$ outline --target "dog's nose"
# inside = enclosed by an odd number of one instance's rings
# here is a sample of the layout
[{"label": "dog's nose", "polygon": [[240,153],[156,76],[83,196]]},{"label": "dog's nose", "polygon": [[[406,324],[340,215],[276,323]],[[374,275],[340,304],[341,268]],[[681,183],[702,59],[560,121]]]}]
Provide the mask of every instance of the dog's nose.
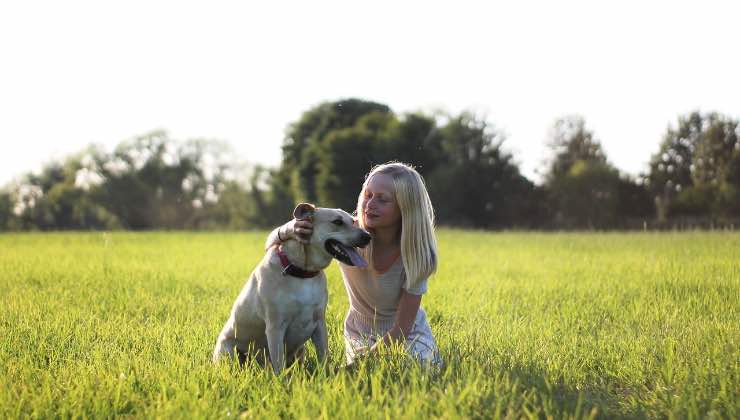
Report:
[{"label": "dog's nose", "polygon": [[368,232],[364,231],[362,231],[360,239],[362,244],[365,245],[369,244],[372,238],[370,234]]}]

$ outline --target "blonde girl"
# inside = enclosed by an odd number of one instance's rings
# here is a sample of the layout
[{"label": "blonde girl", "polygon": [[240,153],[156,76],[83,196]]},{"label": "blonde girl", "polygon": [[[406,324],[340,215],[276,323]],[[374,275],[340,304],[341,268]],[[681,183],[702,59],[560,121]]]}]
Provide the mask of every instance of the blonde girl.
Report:
[{"label": "blonde girl", "polygon": [[[438,349],[421,303],[423,294],[427,291],[429,278],[437,268],[437,247],[434,229],[434,211],[422,178],[412,166],[394,162],[376,166],[367,175],[358,199],[356,214],[356,222],[373,236],[370,246],[361,251],[369,265],[364,269],[339,263],[349,300],[350,306],[344,321],[345,353],[348,364],[353,364],[358,357],[376,353],[380,347],[394,343],[401,343],[408,354],[422,362],[437,366],[441,365]],[[312,231],[311,222],[302,220],[294,220],[274,230],[268,239],[268,246],[290,237],[305,241]]]}]

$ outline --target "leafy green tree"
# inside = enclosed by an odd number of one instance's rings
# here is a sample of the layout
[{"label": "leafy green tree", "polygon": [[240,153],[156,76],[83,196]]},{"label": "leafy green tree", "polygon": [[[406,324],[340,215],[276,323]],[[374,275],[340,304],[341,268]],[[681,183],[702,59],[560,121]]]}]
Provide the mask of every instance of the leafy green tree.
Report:
[{"label": "leafy green tree", "polygon": [[618,171],[608,162],[600,143],[586,127],[584,118],[578,116],[569,116],[557,120],[552,128],[549,146],[553,154],[545,176],[545,183],[549,197],[548,201],[554,222],[558,227],[575,228],[602,228],[614,226],[618,220],[618,205],[620,180]]},{"label": "leafy green tree", "polygon": [[87,191],[74,186],[74,184],[67,182],[61,182],[53,186],[47,195],[48,202],[50,203],[54,217],[54,229],[114,229],[120,227],[118,219],[106,210],[105,207],[94,201]]},{"label": "leafy green tree", "polygon": [[207,206],[200,211],[196,212],[193,217],[189,219],[185,227],[189,229],[217,229],[244,230],[257,226],[251,218],[256,214],[253,203],[249,198],[247,191],[238,183],[234,181],[229,181],[225,183],[223,191],[219,194],[219,201],[213,205]]},{"label": "leafy green tree", "polygon": [[55,227],[55,221],[51,206],[44,196],[43,191],[38,185],[30,183],[22,183],[17,185],[12,193],[14,205],[14,212],[17,217],[15,228],[25,230],[51,229]]},{"label": "leafy green tree", "polygon": [[443,150],[443,138],[438,127],[437,122],[433,116],[427,116],[420,113],[412,113],[402,116],[396,129],[393,134],[385,137],[386,144],[382,147],[387,155],[379,157],[384,161],[395,160],[412,164],[421,174],[430,174],[444,161]]},{"label": "leafy green tree", "polygon": [[593,133],[586,128],[584,118],[573,114],[556,120],[551,130],[550,139],[548,146],[553,153],[553,157],[549,163],[545,179],[546,183],[563,176],[570,172],[572,167],[579,161],[591,162],[597,164],[607,164],[607,159],[599,141],[595,139]]},{"label": "leafy green tree", "polygon": [[642,181],[626,176],[620,176],[617,186],[617,204],[616,213],[619,220],[619,224],[625,227],[635,227],[653,218],[655,214],[655,210],[654,201],[647,187]]},{"label": "leafy green tree", "polygon": [[206,228],[247,229],[272,227],[284,223],[291,215],[295,205],[290,194],[288,183],[279,177],[285,173],[258,165],[253,168],[246,186],[234,181],[227,182],[226,187],[220,195],[217,203],[204,209],[197,217],[192,227],[197,228]]},{"label": "leafy green tree", "polygon": [[393,114],[374,112],[362,116],[353,127],[334,130],[328,133],[323,144],[317,179],[317,187],[318,199],[322,206],[338,207],[351,212],[356,207],[358,195],[366,175],[373,166],[385,162],[392,157],[385,145],[398,138],[398,129],[399,123]]},{"label": "leafy green tree", "polygon": [[13,202],[10,193],[5,191],[0,191],[0,231],[4,231],[10,229],[10,222],[13,216]]},{"label": "leafy green tree", "polygon": [[45,165],[39,174],[29,173],[14,187],[15,192],[13,200],[19,229],[71,229],[114,228],[119,226],[116,218],[90,196],[90,189],[100,183],[102,179],[95,169],[95,164],[92,155],[100,153],[96,147],[89,147],[78,154],[71,156],[60,162],[51,162]]},{"label": "leafy green tree", "polygon": [[735,146],[730,159],[724,172],[724,179],[718,186],[718,206],[725,215],[731,217],[740,217],[740,142],[736,142]]},{"label": "leafy green tree", "polygon": [[550,194],[550,201],[555,212],[555,221],[559,227],[572,228],[605,228],[615,226],[618,221],[618,214],[619,198],[618,191],[620,178],[618,171],[606,163],[591,162],[584,160],[576,160],[568,172],[552,180],[549,186]]},{"label": "leafy green tree", "polygon": [[64,160],[61,166],[61,176],[55,182],[44,187],[44,199],[49,203],[54,219],[53,229],[112,229],[120,226],[116,217],[108,212],[105,207],[96,202],[90,194],[90,190],[104,181],[96,168],[94,156],[99,156],[104,153],[96,146],[90,146],[79,153],[71,156]]},{"label": "leafy green tree", "polygon": [[317,178],[323,151],[323,144],[328,134],[333,131],[354,126],[361,117],[367,114],[375,112],[384,113],[392,113],[386,105],[358,99],[346,99],[338,101],[323,103],[305,112],[297,122],[288,127],[283,145],[283,160],[281,169],[287,172],[289,178],[294,201],[303,201],[316,202],[319,197],[317,189]]},{"label": "leafy green tree", "polygon": [[58,162],[51,162],[44,165],[40,173],[28,173],[12,186],[11,199],[14,204],[13,208],[16,218],[17,227],[21,229],[52,229],[56,227],[56,219],[53,206],[46,193],[56,184],[65,180],[64,166]]},{"label": "leafy green tree", "polygon": [[215,204],[226,187],[227,175],[230,165],[225,159],[232,153],[226,144],[200,139],[179,143],[169,138],[166,132],[156,131],[120,144],[111,156],[99,156],[96,167],[104,180],[92,191],[96,201],[105,205],[107,209],[119,219],[124,227],[135,229],[165,228],[172,229],[194,226],[197,220],[202,220],[202,213]]},{"label": "leafy green tree", "polygon": [[250,184],[250,194],[252,198],[258,206],[259,216],[255,220],[261,227],[273,227],[283,223],[290,217],[296,204],[290,187],[289,176],[287,172],[279,169],[274,169],[260,168],[260,173],[256,174]]},{"label": "leafy green tree", "polygon": [[40,174],[29,174],[14,187],[10,199],[16,216],[12,218],[13,225],[23,229],[95,229],[128,228],[139,229],[162,228],[170,229],[227,227],[242,228],[255,222],[257,205],[247,200],[249,192],[235,180],[235,173],[241,170],[231,158],[233,152],[223,143],[200,139],[178,142],[168,137],[166,132],[156,131],[120,144],[113,153],[107,153],[93,145],[61,162],[53,162],[45,166]]},{"label": "leafy green tree", "polygon": [[[538,218],[540,206],[534,198],[534,185],[521,175],[511,155],[502,149],[503,136],[485,122],[468,113],[456,117],[424,115],[420,113],[411,113],[398,118],[384,105],[357,100],[347,100],[322,104],[304,113],[299,121],[289,127],[283,147],[283,165],[280,172],[280,177],[290,179],[292,196],[295,201],[317,201],[322,205],[354,209],[363,178],[374,165],[390,161],[401,161],[414,165],[427,180],[430,193],[437,206],[438,217],[443,223],[472,226],[506,226],[508,222],[521,226],[530,222],[525,217]],[[447,121],[444,127],[438,127],[438,120]]]},{"label": "leafy green tree", "polygon": [[722,217],[735,217],[740,214],[740,182],[737,168],[740,163],[740,133],[738,121],[714,112],[705,114],[696,111],[684,116],[679,116],[677,126],[669,126],[658,151],[651,159],[648,185],[655,199],[659,220],[664,221],[671,215],[685,215]]},{"label": "leafy green tree", "polygon": [[533,185],[521,175],[511,155],[502,148],[505,139],[503,135],[483,119],[476,117],[470,113],[465,112],[454,118],[450,118],[447,124],[439,129],[441,152],[441,160],[434,165],[435,169],[426,176],[431,198],[437,207],[437,213],[440,223],[464,226],[491,227],[503,227],[522,223],[518,216],[518,206],[528,202],[529,197],[533,190]]}]

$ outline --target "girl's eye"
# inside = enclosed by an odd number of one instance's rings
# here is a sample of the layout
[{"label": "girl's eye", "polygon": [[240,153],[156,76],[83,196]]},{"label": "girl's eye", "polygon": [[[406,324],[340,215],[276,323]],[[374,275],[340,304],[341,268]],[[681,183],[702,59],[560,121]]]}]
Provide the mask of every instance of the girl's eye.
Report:
[{"label": "girl's eye", "polygon": [[342,220],[340,219],[336,219],[338,220],[334,220],[332,223],[337,226],[342,226],[344,224]]}]

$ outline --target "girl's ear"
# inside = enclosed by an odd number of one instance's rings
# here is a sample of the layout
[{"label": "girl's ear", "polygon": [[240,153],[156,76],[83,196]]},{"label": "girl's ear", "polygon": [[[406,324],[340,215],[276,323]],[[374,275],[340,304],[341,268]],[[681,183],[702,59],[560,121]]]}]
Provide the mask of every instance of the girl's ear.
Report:
[{"label": "girl's ear", "polygon": [[301,220],[302,219],[308,219],[312,218],[317,208],[313,204],[307,203],[300,203],[295,207],[293,214],[294,218]]}]

